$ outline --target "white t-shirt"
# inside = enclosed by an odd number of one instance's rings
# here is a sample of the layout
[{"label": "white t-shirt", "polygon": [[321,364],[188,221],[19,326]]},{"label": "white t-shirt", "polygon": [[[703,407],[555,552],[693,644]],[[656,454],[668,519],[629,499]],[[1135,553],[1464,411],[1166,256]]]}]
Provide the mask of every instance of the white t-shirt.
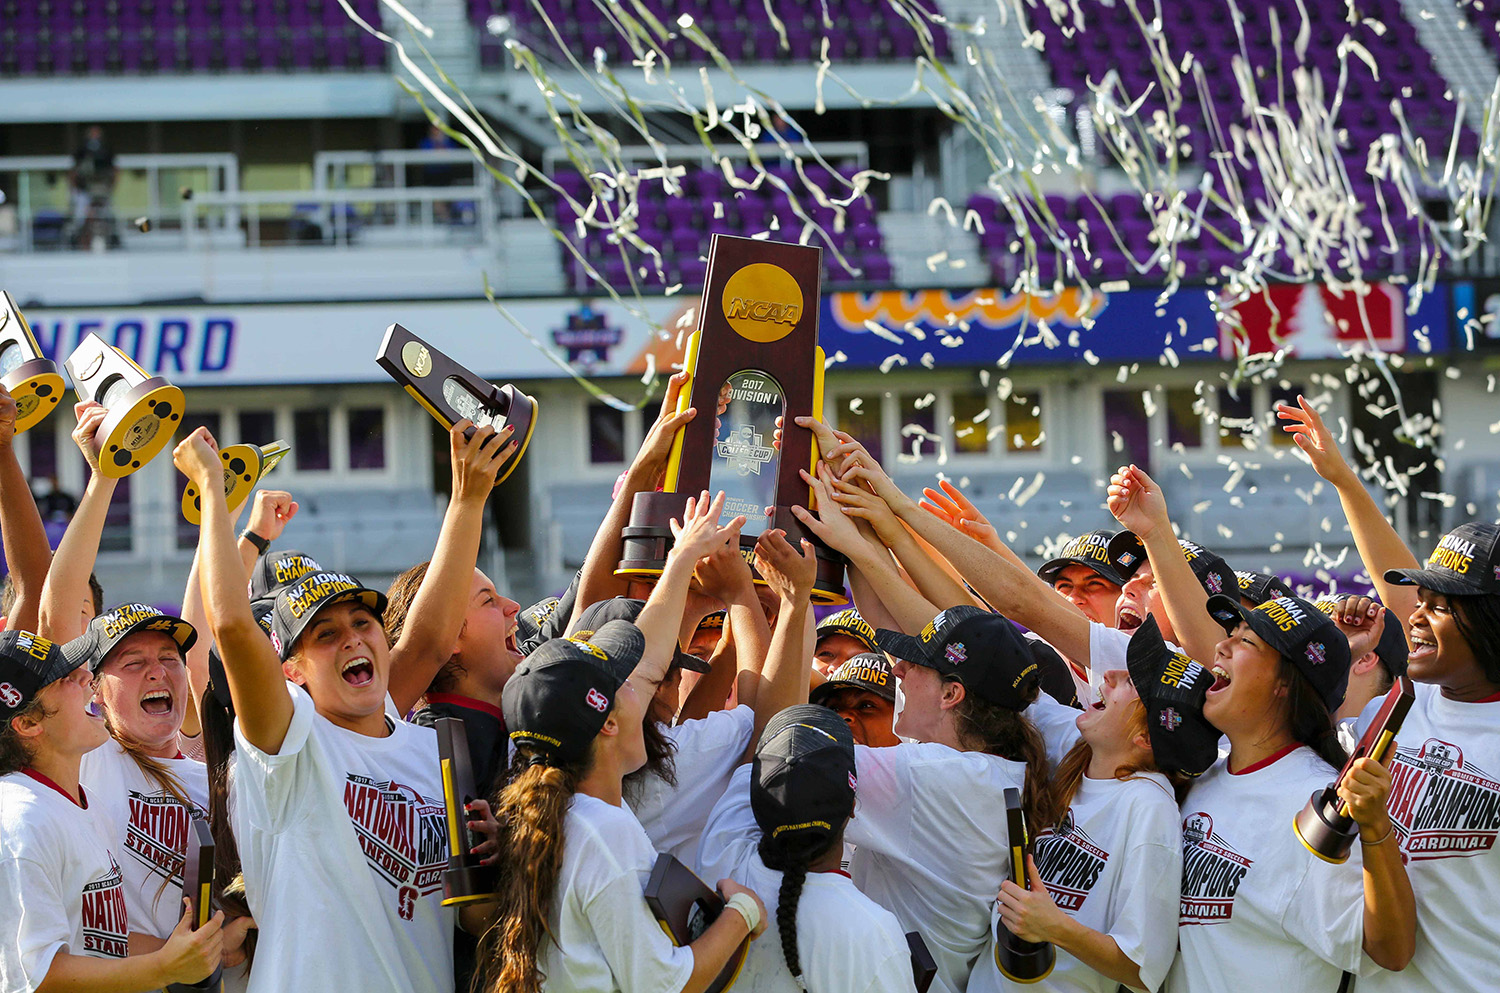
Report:
[{"label": "white t-shirt", "polygon": [[[1169,781],[1159,773],[1143,773],[1130,780],[1082,779],[1060,831],[1049,828],[1037,833],[1033,845],[1037,868],[1057,905],[1084,926],[1112,937],[1122,952],[1139,967],[1144,988],[1157,990],[1177,954],[1176,916],[1180,894],[1175,882],[1181,879],[1182,848],[1178,808]],[[1055,967],[1046,979],[1031,985],[1013,984],[1000,973],[992,950],[979,958],[969,980],[968,993],[988,993],[1024,989],[1073,993],[1114,993],[1119,985],[1058,948]],[[991,935],[999,920],[998,909],[991,917]]]},{"label": "white t-shirt", "polygon": [[574,795],[565,818],[563,859],[548,925],[556,941],[545,939],[537,957],[547,993],[675,993],[684,986],[692,973],[694,958],[690,947],[674,947],[646,905],[643,893],[658,854],[630,810],[582,793]]},{"label": "white t-shirt", "polygon": [[[1358,984],[1359,993],[1494,990],[1496,950],[1500,947],[1500,924],[1494,912],[1500,904],[1500,852],[1496,848],[1500,820],[1500,701],[1468,703],[1447,699],[1435,685],[1417,683],[1415,700],[1397,737],[1398,751],[1390,765],[1393,784],[1388,807],[1416,900],[1417,922],[1415,956],[1399,974],[1383,970],[1366,957]],[[1358,727],[1361,735],[1384,699],[1376,697],[1361,714]]]},{"label": "white t-shirt", "polygon": [[120,868],[111,851],[109,824],[85,789],[82,794],[88,808],[81,808],[59,789],[22,771],[0,776],[0,991],[31,991],[43,982],[57,953],[121,959],[128,955],[129,924]]},{"label": "white t-shirt", "polygon": [[856,747],[858,794],[855,815],[846,830],[846,839],[857,848],[849,866],[855,883],[863,893],[894,913],[904,931],[919,931],[937,963],[933,993],[961,993],[976,959],[987,950],[991,907],[1010,869],[1004,789],[1024,787],[1025,765],[981,752],[961,752],[939,743],[915,742],[882,748]]},{"label": "white t-shirt", "polygon": [[[1092,680],[1096,678],[1102,681],[1103,674],[1111,670],[1127,670],[1127,651],[1132,632],[1127,632],[1096,622],[1090,622],[1090,653],[1089,666]],[[1183,651],[1180,647],[1170,642],[1165,642],[1170,651]]]},{"label": "white t-shirt", "polygon": [[422,993],[453,990],[452,911],[441,906],[441,872],[446,868],[448,845],[435,733],[430,729],[397,721],[386,738],[367,737],[337,726],[316,713],[311,699],[303,689],[288,683],[294,704],[294,715],[278,754],[266,754],[245,739],[238,721],[231,821],[239,846],[248,902],[260,931],[249,988],[258,993],[326,989],[400,990]]},{"label": "white t-shirt", "polygon": [[[849,877],[837,872],[808,873],[796,909],[797,950],[806,990],[810,993],[910,993],[915,989],[911,961],[903,930],[894,915],[860,892]],[[763,900],[769,924],[762,938],[753,943],[734,986],[735,993],[799,993],[786,963],[775,918],[783,873],[767,868],[757,853],[762,834],[751,807],[750,790],[751,765],[745,763],[734,772],[729,787],[711,813],[699,849],[699,875],[711,884],[727,877],[753,890]]]},{"label": "white t-shirt", "polygon": [[657,851],[673,855],[686,866],[696,865],[698,843],[712,806],[726,790],[731,775],[747,749],[754,726],[754,711],[746,705],[727,711],[720,711],[661,730],[676,744],[675,759],[676,787],[670,786],[660,778],[649,774],[636,786],[627,785],[627,803]]},{"label": "white t-shirt", "polygon": [[1063,705],[1042,692],[1034,703],[1025,710],[1024,715],[1033,725],[1041,735],[1045,743],[1050,769],[1055,771],[1062,760],[1081,738],[1081,733],[1076,723],[1083,711]]},{"label": "white t-shirt", "polygon": [[1363,882],[1359,845],[1343,865],[1333,865],[1312,855],[1295,835],[1292,822],[1314,791],[1323,789],[1338,773],[1306,746],[1299,746],[1278,758],[1231,775],[1223,758],[1195,782],[1183,804],[1183,864],[1178,957],[1169,974],[1167,988],[1174,993],[1241,993],[1251,989],[1282,993],[1329,993],[1338,989],[1343,971],[1353,971],[1359,966],[1363,933]]},{"label": "white t-shirt", "polygon": [[158,760],[177,778],[193,808],[184,807],[146,773],[121,745],[112,739],[82,757],[81,781],[110,823],[112,849],[120,853],[126,903],[133,930],[161,938],[169,937],[182,916],[183,863],[191,835],[191,817],[207,817],[208,797],[207,770],[202,763],[187,759]]}]

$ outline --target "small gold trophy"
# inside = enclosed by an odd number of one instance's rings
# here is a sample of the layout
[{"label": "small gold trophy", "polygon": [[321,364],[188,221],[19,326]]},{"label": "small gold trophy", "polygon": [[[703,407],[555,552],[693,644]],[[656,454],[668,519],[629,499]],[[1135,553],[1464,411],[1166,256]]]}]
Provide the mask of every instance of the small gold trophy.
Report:
[{"label": "small gold trophy", "polygon": [[22,433],[37,425],[53,411],[61,400],[65,386],[56,364],[45,358],[14,298],[8,291],[0,291],[0,384],[15,399],[17,406],[16,434]]},{"label": "small gold trophy", "polygon": [[[279,440],[264,446],[243,443],[226,447],[219,452],[224,466],[224,488],[228,509],[231,514],[250,496],[258,482],[273,469],[290,450],[286,442]],[[185,488],[181,504],[182,513],[187,522],[194,525],[201,524],[201,497],[195,483],[189,482]]]},{"label": "small gold trophy", "polygon": [[182,391],[163,378],[149,375],[121,350],[108,344],[96,334],[89,333],[66,361],[65,365],[80,401],[98,401],[108,412],[98,431],[100,471],[107,477],[122,478],[140,469],[168,444],[183,416],[184,400]]}]

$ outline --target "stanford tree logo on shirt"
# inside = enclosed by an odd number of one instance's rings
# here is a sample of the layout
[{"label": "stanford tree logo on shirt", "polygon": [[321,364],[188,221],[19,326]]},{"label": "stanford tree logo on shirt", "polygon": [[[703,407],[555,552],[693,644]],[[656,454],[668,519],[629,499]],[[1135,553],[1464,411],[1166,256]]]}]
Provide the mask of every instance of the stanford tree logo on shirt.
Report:
[{"label": "stanford tree logo on shirt", "polygon": [[1105,868],[1110,854],[1098,847],[1084,831],[1076,826],[1071,809],[1057,830],[1049,829],[1038,834],[1034,842],[1034,858],[1039,874],[1057,906],[1067,912],[1075,912],[1080,909]]},{"label": "stanford tree logo on shirt", "polygon": [[1180,924],[1187,925],[1224,923],[1231,919],[1235,894],[1254,861],[1237,852],[1222,836],[1215,834],[1212,817],[1203,811],[1186,815],[1183,822],[1183,870],[1180,909]]},{"label": "stanford tree logo on shirt", "polygon": [[1391,765],[1392,785],[1388,806],[1405,860],[1423,860],[1472,856],[1492,849],[1500,832],[1500,782],[1483,770],[1466,761],[1460,746],[1430,737],[1418,748],[1399,747]]},{"label": "stanford tree logo on shirt", "polygon": [[424,797],[413,788],[390,782],[378,782],[350,773],[346,777],[344,797],[346,807],[369,866],[396,891],[398,914],[404,921],[413,919],[416,900],[441,890],[441,872],[446,868],[448,853],[445,812],[442,803]]},{"label": "stanford tree logo on shirt", "polygon": [[108,874],[85,885],[82,893],[81,912],[83,940],[83,951],[97,956],[123,958],[128,956],[128,917],[122,889],[122,873],[111,855],[111,868]]}]

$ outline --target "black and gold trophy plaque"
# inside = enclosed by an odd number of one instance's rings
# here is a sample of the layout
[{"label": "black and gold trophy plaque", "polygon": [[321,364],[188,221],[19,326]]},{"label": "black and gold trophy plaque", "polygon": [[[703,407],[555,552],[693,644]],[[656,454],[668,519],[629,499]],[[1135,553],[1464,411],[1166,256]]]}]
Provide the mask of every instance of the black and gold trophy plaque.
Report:
[{"label": "black and gold trophy plaque", "polygon": [[919,932],[912,931],[905,934],[912,963],[914,982],[916,993],[927,993],[936,974],[937,968],[935,959]]},{"label": "black and gold trophy plaque", "polygon": [[450,906],[496,899],[497,869],[482,865],[480,857],[471,853],[477,841],[468,826],[467,805],[480,797],[475,784],[464,720],[454,717],[439,717],[433,722],[438,738],[440,765],[450,849],[447,868],[443,873],[443,906]]},{"label": "black and gold trophy plaque", "polygon": [[1325,788],[1314,793],[1308,803],[1294,819],[1293,827],[1298,838],[1311,853],[1326,862],[1341,864],[1346,861],[1359,834],[1358,826],[1337,794],[1337,786],[1359,758],[1370,758],[1384,764],[1387,760],[1393,741],[1414,701],[1414,684],[1404,674],[1397,679],[1336,779]]},{"label": "black and gold trophy plaque", "polygon": [[512,427],[516,450],[499,473],[496,483],[503,482],[521,461],[534,431],[538,408],[535,399],[510,384],[497,388],[398,324],[388,326],[376,357],[377,363],[447,430],[464,418],[471,420],[475,428],[491,426],[498,432],[508,425]]},{"label": "black and gold trophy plaque", "polygon": [[[645,900],[653,915],[676,947],[686,946],[703,934],[725,909],[726,902],[720,894],[701,880],[695,873],[670,854],[663,853],[658,855],[644,892]],[[732,986],[739,974],[748,953],[750,941],[748,935],[719,974],[710,982],[704,993],[720,993]]]},{"label": "black and gold trophy plaque", "polygon": [[64,363],[80,401],[96,401],[108,410],[96,436],[100,444],[99,460],[100,470],[106,477],[119,478],[132,474],[156,456],[171,439],[183,416],[184,400],[182,391],[163,378],[149,375],[121,350],[108,344],[96,334],[89,333]]},{"label": "black and gold trophy plaque", "polygon": [[[1015,983],[1030,984],[1038,982],[1047,977],[1055,966],[1056,954],[1055,948],[1051,943],[1023,941],[1012,934],[1002,921],[997,920],[995,926],[995,961],[1004,977]],[[1030,849],[1030,841],[1019,789],[1007,788],[1004,792],[1007,811],[1008,840],[1011,856],[1011,880],[1023,888],[1028,888],[1026,859]]]},{"label": "black and gold trophy plaque", "polygon": [[[182,895],[191,902],[191,923],[194,931],[206,925],[213,915],[213,897],[215,882],[215,842],[207,820],[201,817],[193,817],[190,821],[189,835],[183,870]],[[172,983],[165,988],[169,993],[201,993],[220,990],[222,969],[216,965],[214,971],[202,980],[194,983]]]},{"label": "black and gold trophy plaque", "polygon": [[22,433],[37,425],[54,410],[61,399],[65,388],[63,379],[56,364],[44,356],[14,298],[8,291],[0,291],[0,385],[15,399],[17,406],[16,434]]},{"label": "black and gold trophy plaque", "polygon": [[[793,423],[796,416],[821,417],[824,355],[817,343],[821,285],[821,252],[818,248],[715,234],[711,243],[706,282],[699,309],[699,325],[687,342],[684,367],[689,377],[677,409],[695,408],[699,414],[676,435],[662,491],[636,494],[616,575],[649,580],[660,575],[673,541],[669,521],[683,517],[687,500],[703,491],[725,493],[723,520],[745,515],[740,548],[749,560],[757,538],[765,529],[783,529],[794,547],[802,537],[814,542],[819,563],[812,602],[823,604],[846,603],[843,556],[825,546],[790,513],[793,505],[813,508],[810,487],[799,478],[798,469],[815,470],[819,455],[814,433]],[[782,420],[781,445],[774,445],[778,417]]]},{"label": "black and gold trophy plaque", "polygon": [[[231,514],[250,496],[258,482],[275,467],[290,450],[285,441],[278,440],[263,447],[246,443],[229,446],[219,451],[224,468],[224,488],[228,509]],[[201,524],[201,497],[195,484],[189,481],[185,488],[181,503],[181,510],[188,523],[195,525]]]}]

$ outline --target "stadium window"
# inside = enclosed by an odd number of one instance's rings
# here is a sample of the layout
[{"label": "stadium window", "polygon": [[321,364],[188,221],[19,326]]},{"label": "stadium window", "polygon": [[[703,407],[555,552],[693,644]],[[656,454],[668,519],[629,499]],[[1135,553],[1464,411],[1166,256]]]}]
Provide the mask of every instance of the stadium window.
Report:
[{"label": "stadium window", "polygon": [[950,396],[952,413],[950,419],[953,431],[953,451],[960,453],[986,453],[989,449],[988,431],[991,426],[987,390],[964,391],[954,391]]},{"label": "stadium window", "polygon": [[1253,400],[1252,396],[1253,386],[1243,382],[1233,394],[1228,387],[1217,387],[1219,445],[1224,448],[1250,447],[1254,428]]},{"label": "stadium window", "polygon": [[1187,449],[1194,449],[1203,447],[1203,422],[1201,401],[1193,388],[1182,387],[1166,389],[1164,406],[1167,423],[1167,444],[1174,448],[1179,445]]},{"label": "stadium window", "polygon": [[25,436],[29,443],[29,475],[34,480],[51,479],[55,484],[58,478],[57,437],[54,429],[31,431]]},{"label": "stadium window", "polygon": [[1006,450],[1013,453],[1026,452],[1041,452],[1045,437],[1042,424],[1040,395],[1020,394],[1012,392],[1004,401]]},{"label": "stadium window", "polygon": [[1266,418],[1271,445],[1292,448],[1295,444],[1292,435],[1281,429],[1285,422],[1276,417],[1276,406],[1281,402],[1296,408],[1298,394],[1307,394],[1305,384],[1288,382],[1283,380],[1270,388],[1269,403]]},{"label": "stadium window", "polygon": [[936,394],[929,392],[920,394],[904,394],[900,395],[899,418],[900,449],[904,454],[920,457],[936,457],[939,453],[940,438],[936,432]]},{"label": "stadium window", "polygon": [[292,452],[297,471],[326,471],[331,469],[332,460],[331,449],[331,411],[326,408],[309,408],[293,411],[293,431]]},{"label": "stadium window", "polygon": [[601,403],[590,403],[587,409],[589,455],[589,464],[617,464],[625,461],[625,418],[623,412]]},{"label": "stadium window", "polygon": [[1149,468],[1150,448],[1150,427],[1143,397],[1139,390],[1106,390],[1103,395],[1104,423],[1107,435],[1106,462],[1111,468],[1128,463]]},{"label": "stadium window", "polygon": [[348,436],[349,468],[354,469],[384,469],[386,464],[385,451],[385,408],[375,407],[371,408],[353,408],[348,411]]},{"label": "stadium window", "polygon": [[834,404],[835,426],[858,440],[877,461],[881,461],[883,455],[882,432],[882,395],[877,393],[867,395],[842,397]]},{"label": "stadium window", "polygon": [[242,443],[265,445],[277,439],[275,412],[267,410],[241,411],[237,413],[238,439]]}]

